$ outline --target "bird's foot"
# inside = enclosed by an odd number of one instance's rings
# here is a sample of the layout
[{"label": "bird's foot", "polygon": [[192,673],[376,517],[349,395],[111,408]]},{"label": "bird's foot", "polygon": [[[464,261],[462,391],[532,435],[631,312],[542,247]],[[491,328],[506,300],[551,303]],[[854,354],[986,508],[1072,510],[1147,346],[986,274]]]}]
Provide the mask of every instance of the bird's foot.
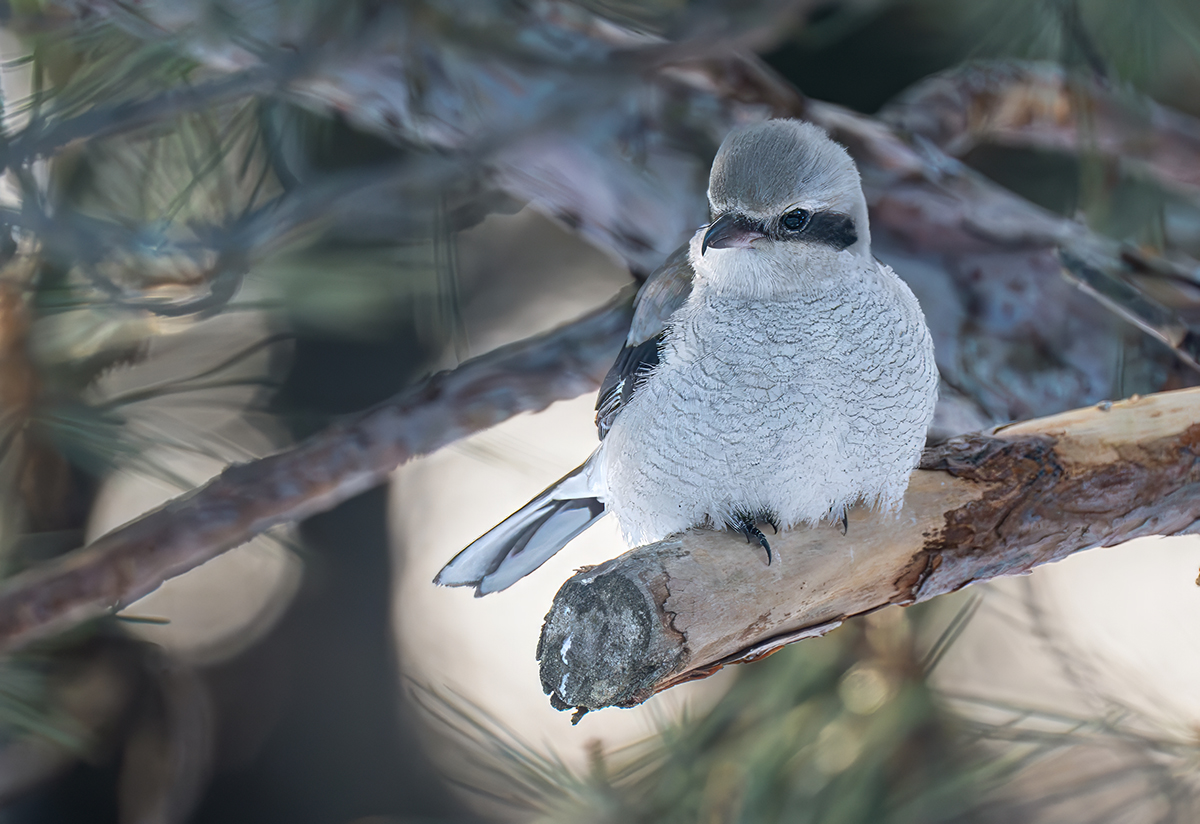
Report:
[{"label": "bird's foot", "polygon": [[[735,514],[728,522],[728,526],[745,536],[748,544],[756,541],[766,552],[768,565],[770,565],[773,559],[771,547],[765,536],[758,528],[756,524],[758,518],[744,514]],[[778,528],[772,516],[763,516],[762,520],[772,526],[777,534]]]},{"label": "bird's foot", "polygon": [[848,510],[844,506],[839,514],[835,513],[834,509],[831,506],[829,513],[830,517],[834,520],[839,530],[844,537],[848,531]]}]

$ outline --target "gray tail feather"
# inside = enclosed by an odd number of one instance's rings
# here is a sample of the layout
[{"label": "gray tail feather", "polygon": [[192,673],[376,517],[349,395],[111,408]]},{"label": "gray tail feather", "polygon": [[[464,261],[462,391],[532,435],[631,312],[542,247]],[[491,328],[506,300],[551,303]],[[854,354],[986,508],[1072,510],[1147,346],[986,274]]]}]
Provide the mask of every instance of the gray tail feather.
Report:
[{"label": "gray tail feather", "polygon": [[586,489],[581,466],[548,488],[519,510],[461,551],[437,575],[435,583],[446,586],[475,586],[478,597],[505,589],[537,568],[605,514],[605,505],[597,498],[580,496]]}]

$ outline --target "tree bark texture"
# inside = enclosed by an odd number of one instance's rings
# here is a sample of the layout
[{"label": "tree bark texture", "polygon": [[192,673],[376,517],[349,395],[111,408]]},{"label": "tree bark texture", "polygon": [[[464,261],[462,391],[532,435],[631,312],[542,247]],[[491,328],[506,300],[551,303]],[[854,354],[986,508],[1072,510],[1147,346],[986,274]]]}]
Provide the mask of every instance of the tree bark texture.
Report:
[{"label": "tree bark texture", "polygon": [[711,674],[725,665],[759,659],[792,642],[823,634],[846,620],[893,604],[908,605],[1000,576],[1018,574],[1086,548],[1109,546],[1140,536],[1185,534],[1200,529],[1200,389],[1188,389],[1076,410],[955,439],[927,450],[897,516],[855,509],[850,516],[847,535],[829,523],[770,536],[776,559],[770,565],[736,533],[697,529],[662,542],[640,547],[570,578],[559,591],[546,618],[538,648],[543,687],[555,708],[585,710],[639,704],[660,690]]}]

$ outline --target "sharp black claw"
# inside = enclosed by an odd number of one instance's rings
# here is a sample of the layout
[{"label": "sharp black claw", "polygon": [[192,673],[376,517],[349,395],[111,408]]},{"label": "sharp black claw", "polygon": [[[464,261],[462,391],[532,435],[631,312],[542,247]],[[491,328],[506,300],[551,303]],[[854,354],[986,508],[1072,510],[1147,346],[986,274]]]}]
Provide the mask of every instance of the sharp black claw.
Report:
[{"label": "sharp black claw", "polygon": [[843,510],[840,521],[840,530],[842,535],[845,536],[848,531],[848,515],[846,511],[847,510]]},{"label": "sharp black claw", "polygon": [[[758,529],[755,518],[743,515],[737,515],[727,522],[729,526],[745,536],[748,544],[754,543],[755,539],[767,554],[767,565],[772,564],[773,554],[769,543],[764,534]],[[768,523],[778,532],[777,528],[772,521],[763,519]]]}]

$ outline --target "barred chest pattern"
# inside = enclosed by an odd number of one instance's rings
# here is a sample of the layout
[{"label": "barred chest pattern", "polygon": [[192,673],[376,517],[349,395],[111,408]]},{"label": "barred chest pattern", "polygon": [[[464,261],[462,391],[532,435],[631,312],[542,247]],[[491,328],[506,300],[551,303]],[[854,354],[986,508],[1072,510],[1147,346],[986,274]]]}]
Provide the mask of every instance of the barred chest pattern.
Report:
[{"label": "barred chest pattern", "polygon": [[648,376],[605,440],[601,467],[607,502],[631,546],[657,540],[701,523],[720,526],[739,513],[776,520],[780,528],[840,517],[845,508],[860,502],[891,512],[897,509],[920,454],[936,400],[937,374],[931,341],[915,298],[893,272],[866,258],[853,281],[770,300],[742,298],[696,291],[675,317],[663,347],[661,364]]}]

